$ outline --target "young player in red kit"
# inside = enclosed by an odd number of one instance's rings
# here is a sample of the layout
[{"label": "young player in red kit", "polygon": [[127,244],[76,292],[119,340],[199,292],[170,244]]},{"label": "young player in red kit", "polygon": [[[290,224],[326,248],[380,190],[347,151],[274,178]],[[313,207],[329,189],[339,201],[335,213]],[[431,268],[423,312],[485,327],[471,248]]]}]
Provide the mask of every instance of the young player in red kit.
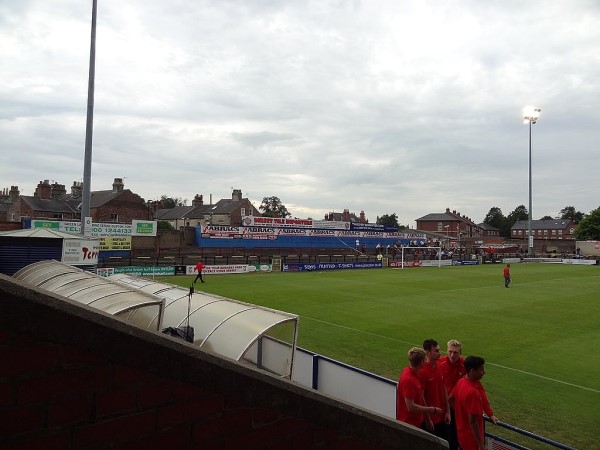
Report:
[{"label": "young player in red kit", "polygon": [[425,415],[441,415],[444,411],[434,406],[426,406],[423,397],[423,391],[418,377],[418,373],[422,366],[425,360],[426,352],[422,348],[414,347],[409,350],[408,354],[409,366],[404,368],[399,379],[397,388],[396,415],[397,420],[407,423],[416,427],[420,427],[425,420]]},{"label": "young player in red kit", "polygon": [[201,282],[204,283],[202,272],[205,266],[204,265],[201,261],[196,264],[195,268],[197,272],[197,275],[193,282],[195,285],[195,283],[199,278]]},{"label": "young player in red kit", "polygon": [[[463,378],[466,373],[464,365],[464,358],[461,357],[462,345],[458,340],[453,339],[447,342],[447,355],[440,358],[438,364],[440,367],[443,375],[444,381],[448,395],[451,393],[459,379]],[[482,396],[483,406],[483,410],[493,423],[497,423],[498,421],[490,404],[484,388],[480,381],[476,382]],[[450,425],[448,428],[448,434],[449,450],[458,450],[458,441],[456,431],[456,424],[454,414],[454,410],[451,408],[452,417]]]},{"label": "young player in red kit", "polygon": [[450,402],[454,405],[458,438],[459,443],[462,450],[485,450],[485,445],[483,421],[483,401],[479,385],[479,381],[485,374],[484,366],[485,362],[483,358],[475,356],[470,356],[466,358],[464,363],[466,372],[466,376],[459,380],[450,395]]},{"label": "young player in red kit", "polygon": [[504,280],[504,284],[506,288],[508,288],[510,284],[511,280],[510,271],[510,264],[507,264],[503,272]]},{"label": "young player in red kit", "polygon": [[421,427],[426,429],[442,439],[448,440],[448,428],[451,418],[447,392],[444,383],[442,370],[438,362],[440,358],[440,349],[438,343],[433,339],[428,339],[423,342],[423,347],[426,352],[426,360],[418,374],[419,379],[423,388],[424,398],[427,406],[434,406],[443,410],[443,414],[431,416],[431,423],[423,423]]}]

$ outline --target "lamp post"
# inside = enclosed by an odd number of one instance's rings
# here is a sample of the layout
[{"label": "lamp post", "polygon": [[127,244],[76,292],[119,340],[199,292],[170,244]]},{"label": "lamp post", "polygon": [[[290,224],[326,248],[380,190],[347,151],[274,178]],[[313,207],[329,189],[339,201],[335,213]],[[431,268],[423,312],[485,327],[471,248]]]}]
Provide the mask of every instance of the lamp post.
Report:
[{"label": "lamp post", "polygon": [[539,117],[541,110],[540,108],[532,107],[525,107],[523,111],[524,121],[525,124],[529,124],[529,195],[528,218],[528,257],[533,257],[533,250],[532,219],[532,169],[531,134],[532,124],[536,123]]}]

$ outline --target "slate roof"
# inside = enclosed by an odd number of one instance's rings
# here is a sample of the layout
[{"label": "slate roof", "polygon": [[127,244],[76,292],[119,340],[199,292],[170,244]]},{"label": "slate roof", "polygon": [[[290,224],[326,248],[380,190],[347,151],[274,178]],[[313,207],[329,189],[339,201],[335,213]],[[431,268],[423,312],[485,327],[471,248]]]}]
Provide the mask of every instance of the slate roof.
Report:
[{"label": "slate roof", "polygon": [[198,205],[200,206],[192,207],[192,209],[186,213],[185,218],[190,219],[199,219],[205,217],[206,215],[210,215],[212,207],[216,205]]},{"label": "slate roof", "polygon": [[499,229],[498,228],[488,224],[484,222],[481,223],[477,226],[484,230],[493,231],[499,231]]},{"label": "slate roof", "polygon": [[101,191],[91,191],[91,197],[90,208],[97,208],[105,204],[114,199],[120,195],[128,190],[117,191],[109,190],[105,190]]},{"label": "slate roof", "polygon": [[77,211],[70,202],[67,202],[63,199],[41,199],[37,197],[33,196],[20,196],[21,201],[23,201],[34,211],[44,211],[53,212],[70,213],[74,213]]},{"label": "slate roof", "polygon": [[158,220],[176,220],[184,218],[195,207],[191,206],[176,206],[173,208],[169,208],[159,209],[154,213],[154,217]]},{"label": "slate roof", "polygon": [[449,214],[443,213],[431,213],[415,220],[420,221],[454,221],[459,219],[455,216]]},{"label": "slate roof", "polygon": [[[552,229],[563,230],[571,226],[575,226],[574,222],[569,219],[547,219],[545,220],[532,220],[531,223],[532,230],[536,229]],[[510,228],[515,230],[520,229],[528,229],[528,220],[519,220]]]}]

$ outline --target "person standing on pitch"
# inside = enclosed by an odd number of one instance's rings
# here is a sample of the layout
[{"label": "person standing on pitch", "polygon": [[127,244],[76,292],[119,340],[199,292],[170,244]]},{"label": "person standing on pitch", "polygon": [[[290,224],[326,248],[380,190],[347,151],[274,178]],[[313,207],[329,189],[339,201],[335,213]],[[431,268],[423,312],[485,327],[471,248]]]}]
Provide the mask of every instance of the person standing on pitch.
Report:
[{"label": "person standing on pitch", "polygon": [[193,285],[199,278],[201,282],[204,283],[202,272],[205,266],[204,265],[200,260],[196,265],[195,268],[197,272],[196,278],[194,280]]},{"label": "person standing on pitch", "polygon": [[460,446],[462,450],[485,450],[485,446],[483,422],[483,402],[481,393],[478,386],[479,382],[485,374],[485,359],[475,356],[468,356],[464,362],[466,372],[466,376],[462,378],[458,381],[449,398],[450,403],[454,405],[456,420],[458,439]]},{"label": "person standing on pitch", "polygon": [[427,429],[435,435],[443,439],[448,440],[448,429],[451,419],[447,393],[443,378],[442,370],[438,362],[440,358],[440,348],[436,340],[432,339],[426,339],[423,343],[423,348],[426,352],[426,359],[421,370],[417,373],[423,389],[424,399],[428,406],[434,406],[443,410],[443,414],[431,416],[431,421],[432,429],[426,428],[426,423],[422,423],[422,428]]},{"label": "person standing on pitch", "polygon": [[418,377],[418,373],[425,361],[426,353],[422,348],[414,347],[409,350],[408,355],[409,366],[405,367],[400,376],[397,387],[396,404],[396,419],[419,428],[424,421],[431,422],[429,414],[441,415],[443,410],[434,406],[425,406],[422,387]]},{"label": "person standing on pitch", "polygon": [[503,271],[504,279],[504,284],[506,288],[508,288],[511,281],[510,270],[510,264],[507,264]]}]

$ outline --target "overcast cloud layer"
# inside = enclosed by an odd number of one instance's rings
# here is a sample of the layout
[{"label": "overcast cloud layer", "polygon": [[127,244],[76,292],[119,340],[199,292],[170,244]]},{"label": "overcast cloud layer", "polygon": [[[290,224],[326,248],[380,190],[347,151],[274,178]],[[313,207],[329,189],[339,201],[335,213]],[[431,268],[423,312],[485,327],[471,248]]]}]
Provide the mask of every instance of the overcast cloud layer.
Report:
[{"label": "overcast cloud layer", "polygon": [[[556,216],[565,205],[586,213],[600,206],[597,150],[600,140],[600,4],[596,0],[542,1],[362,1],[326,0],[306,1],[98,0],[98,16],[92,190],[110,189],[114,177],[125,177],[125,186],[148,200],[164,195],[192,200],[195,194],[229,199],[232,188],[238,188],[259,207],[263,197],[277,195],[295,217],[321,219],[327,211],[364,211],[371,223],[380,215],[397,213],[400,223],[414,227],[416,218],[450,207],[481,223],[491,207],[500,207],[506,216],[518,205],[528,205],[528,126],[522,123],[522,110],[527,104],[542,107],[541,119],[533,127],[533,217]],[[18,185],[23,195],[32,195],[39,180],[48,179],[68,186],[83,179],[83,170],[92,0],[0,0],[0,188]]]}]

